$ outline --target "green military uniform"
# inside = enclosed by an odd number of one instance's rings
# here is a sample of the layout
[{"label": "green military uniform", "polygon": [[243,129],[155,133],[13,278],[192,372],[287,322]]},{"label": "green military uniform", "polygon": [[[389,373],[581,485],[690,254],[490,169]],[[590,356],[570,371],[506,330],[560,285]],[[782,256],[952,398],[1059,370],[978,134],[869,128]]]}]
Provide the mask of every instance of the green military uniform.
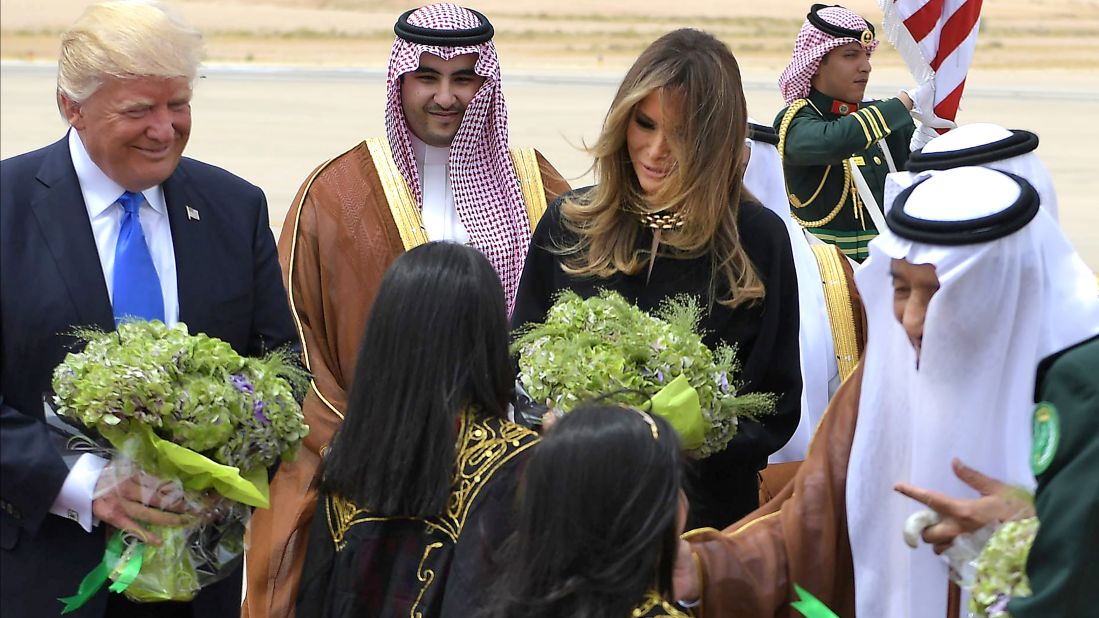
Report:
[{"label": "green military uniform", "polygon": [[1007,607],[1012,618],[1031,618],[1059,616],[1094,616],[1099,609],[1099,586],[1095,585],[1099,564],[1099,337],[1094,337],[1044,361],[1039,368],[1031,462],[1037,479],[1036,510],[1041,524],[1028,558],[1026,567],[1033,596],[1013,600]]},{"label": "green military uniform", "polygon": [[878,141],[884,139],[897,170],[903,170],[909,154],[908,145],[915,128],[908,110],[898,98],[854,104],[835,99],[812,89],[807,98],[795,100],[776,117],[774,125],[779,135],[779,143],[793,218],[820,240],[837,246],[845,255],[860,262],[868,256],[867,245],[878,233],[864,206],[850,172],[848,159],[853,157],[877,203],[884,213],[883,195],[886,175],[890,172],[886,156]]}]

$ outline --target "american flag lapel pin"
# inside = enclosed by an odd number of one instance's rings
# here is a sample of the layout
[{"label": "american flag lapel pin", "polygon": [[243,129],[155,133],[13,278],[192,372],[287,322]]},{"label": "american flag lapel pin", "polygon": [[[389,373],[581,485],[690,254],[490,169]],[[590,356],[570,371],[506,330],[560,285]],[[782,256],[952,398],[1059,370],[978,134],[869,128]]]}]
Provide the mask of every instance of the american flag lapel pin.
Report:
[{"label": "american flag lapel pin", "polygon": [[189,206],[185,206],[187,216],[189,220],[200,221],[200,215],[198,210]]}]

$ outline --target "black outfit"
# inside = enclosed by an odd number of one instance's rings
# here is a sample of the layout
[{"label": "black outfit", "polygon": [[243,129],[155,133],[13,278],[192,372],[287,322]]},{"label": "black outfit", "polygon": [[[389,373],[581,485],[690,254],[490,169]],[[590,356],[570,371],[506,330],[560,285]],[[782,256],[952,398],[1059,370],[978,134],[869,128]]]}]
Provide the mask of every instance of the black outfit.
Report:
[{"label": "black outfit", "polygon": [[[697,296],[704,310],[700,326],[705,344],[714,349],[720,342],[738,347],[740,392],[768,392],[777,395],[776,411],[757,422],[743,421],[728,448],[702,460],[688,462],[686,480],[691,505],[688,528],[708,527],[724,528],[758,506],[758,471],[764,467],[768,456],[785,444],[796,428],[800,413],[801,377],[799,360],[797,283],[788,232],[780,218],[753,200],[743,200],[739,208],[738,223],[742,244],[766,287],[766,298],[755,304],[731,308],[709,301],[714,269],[710,255],[685,260],[659,254],[647,282],[647,265],[634,275],[617,274],[605,279],[571,277],[560,268],[563,256],[553,253],[554,248],[573,245],[576,237],[564,227],[559,205],[575,191],[552,204],[535,230],[521,280],[512,319],[513,328],[543,321],[557,292],[567,288],[586,298],[606,288],[617,292],[645,311],[657,309],[664,299],[685,293]],[[652,241],[652,230],[644,227],[637,241],[637,251],[647,253]],[[719,299],[727,296],[727,286],[720,273],[714,284]]]},{"label": "black outfit", "polygon": [[515,527],[515,493],[522,465],[538,438],[532,431],[501,419],[480,417],[464,414],[459,431],[454,483],[446,513],[429,519],[374,513],[343,497],[321,493],[311,527],[295,614],[311,618],[346,618],[362,616],[389,618],[416,616],[427,618],[468,618],[484,605],[496,568],[496,551]]}]

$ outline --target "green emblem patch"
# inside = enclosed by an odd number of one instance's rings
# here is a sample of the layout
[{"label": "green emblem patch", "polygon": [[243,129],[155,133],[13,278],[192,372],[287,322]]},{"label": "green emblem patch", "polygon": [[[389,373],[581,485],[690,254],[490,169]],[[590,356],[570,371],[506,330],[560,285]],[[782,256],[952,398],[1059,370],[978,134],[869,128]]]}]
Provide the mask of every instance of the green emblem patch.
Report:
[{"label": "green emblem patch", "polygon": [[1032,442],[1031,465],[1033,473],[1037,476],[1043,473],[1049,466],[1053,460],[1057,450],[1060,438],[1060,427],[1058,414],[1054,405],[1048,402],[1040,402],[1036,407],[1033,414],[1032,429]]}]

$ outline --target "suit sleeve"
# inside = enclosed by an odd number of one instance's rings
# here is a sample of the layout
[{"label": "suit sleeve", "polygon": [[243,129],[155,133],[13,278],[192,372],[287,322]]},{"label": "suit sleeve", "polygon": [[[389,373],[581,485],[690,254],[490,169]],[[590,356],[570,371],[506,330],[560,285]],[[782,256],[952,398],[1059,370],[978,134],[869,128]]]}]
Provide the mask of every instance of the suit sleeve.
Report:
[{"label": "suit sleeve", "polygon": [[[865,152],[878,140],[890,137],[895,131],[911,137],[915,127],[908,111],[899,99],[894,98],[862,106],[855,112],[834,120],[825,120],[808,106],[797,113],[788,128],[785,138],[783,157],[785,165],[810,166],[838,164],[849,157]],[[780,129],[782,115],[776,119],[776,130]],[[907,139],[902,151],[907,154]]]},{"label": "suit sleeve", "polygon": [[35,534],[51,507],[62,487],[69,471],[60,454],[54,446],[46,426],[40,419],[7,406],[0,394],[0,499],[4,512],[31,534]]},{"label": "suit sleeve", "polygon": [[788,606],[794,598],[792,584],[797,583],[822,600],[841,616],[853,616],[854,600],[853,570],[847,529],[845,495],[847,469],[857,416],[862,374],[861,365],[833,399],[810,446],[808,455],[792,482],[773,499],[740,521],[720,532],[712,529],[692,531],[685,536],[697,558],[702,578],[702,616],[730,616],[763,617],[800,615]]},{"label": "suit sleeve", "polygon": [[259,190],[259,208],[253,242],[254,270],[253,289],[254,307],[252,328],[249,338],[248,355],[258,356],[279,348],[289,345],[295,357],[300,350],[287,300],[286,290],[282,282],[277,250],[270,227],[268,208],[265,196]]}]

